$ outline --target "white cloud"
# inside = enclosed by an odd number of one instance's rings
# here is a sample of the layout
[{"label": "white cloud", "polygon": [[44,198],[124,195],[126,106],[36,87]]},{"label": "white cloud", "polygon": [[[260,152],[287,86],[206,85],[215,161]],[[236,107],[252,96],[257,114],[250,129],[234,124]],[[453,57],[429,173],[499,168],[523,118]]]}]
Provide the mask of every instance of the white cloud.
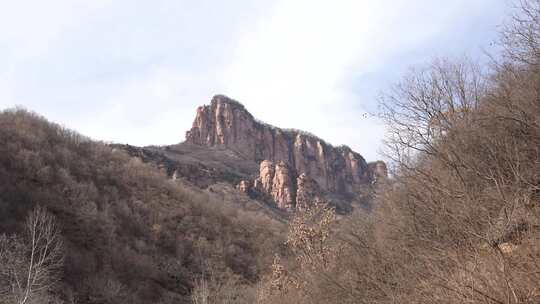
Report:
[{"label": "white cloud", "polygon": [[[160,66],[155,66],[150,69],[147,74],[140,78],[133,79],[117,87],[114,93],[109,96],[103,101],[106,109],[94,116],[87,117],[80,123],[79,130],[85,134],[100,134],[99,139],[136,145],[161,144],[168,144],[179,142],[193,119],[197,102],[203,104],[209,97],[199,93],[205,91],[204,84],[212,83],[211,79],[192,73],[186,73]],[[114,122],[114,128],[111,128],[111,122]]]},{"label": "white cloud", "polygon": [[[255,116],[276,125],[304,129],[321,136],[336,144],[349,144],[370,159],[378,157],[376,151],[384,131],[380,121],[372,117],[367,120],[362,114],[373,109],[373,94],[363,101],[350,84],[350,74],[359,75],[388,71],[392,66],[385,65],[394,57],[425,47],[426,43],[449,30],[463,19],[464,14],[471,15],[484,9],[492,1],[477,1],[473,4],[463,0],[446,2],[422,0],[412,1],[398,0],[360,1],[356,0],[328,1],[301,0],[296,1],[282,0],[276,5],[271,13],[261,20],[257,26],[246,29],[236,46],[236,55],[224,71],[223,79],[227,94],[246,104]],[[396,66],[396,75],[400,72]]]},{"label": "white cloud", "polygon": [[77,22],[86,15],[91,14],[104,7],[111,1],[109,0],[96,0],[88,1],[66,0],[33,1],[25,0],[21,0],[0,4],[0,44],[3,48],[12,51],[8,55],[13,59],[23,60],[28,57],[39,56],[42,52],[46,51],[52,41],[67,28],[71,25]]},{"label": "white cloud", "polygon": [[23,0],[0,2],[0,107],[23,105],[94,138],[142,145],[176,143],[183,139],[183,134],[191,125],[196,106],[208,102],[213,94],[224,93],[242,102],[256,117],[278,126],[305,129],[335,144],[348,144],[369,159],[375,159],[384,128],[375,118],[362,115],[375,108],[374,95],[381,89],[398,79],[408,65],[423,61],[434,55],[450,55],[483,46],[492,33],[492,28],[500,22],[504,5],[490,0],[460,0],[450,1],[414,0],[344,0],[338,1],[296,0],[259,1],[255,0],[201,1],[79,0]]}]

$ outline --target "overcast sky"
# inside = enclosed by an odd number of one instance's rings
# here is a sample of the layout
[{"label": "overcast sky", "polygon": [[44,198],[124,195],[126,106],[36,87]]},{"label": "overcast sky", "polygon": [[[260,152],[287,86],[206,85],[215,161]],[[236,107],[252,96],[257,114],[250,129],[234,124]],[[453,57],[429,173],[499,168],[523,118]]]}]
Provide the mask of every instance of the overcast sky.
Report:
[{"label": "overcast sky", "polygon": [[307,130],[336,145],[347,144],[370,160],[381,158],[377,155],[384,128],[376,119],[366,114],[377,111],[377,94],[399,80],[408,67],[424,63],[437,56],[481,55],[483,51],[494,52],[493,42],[510,6],[509,0],[304,0],[257,1],[253,0],[204,1],[70,0],[0,0],[0,109],[21,105],[95,139],[140,145],[177,143],[184,140],[184,132],[190,128],[197,106],[208,103],[214,94],[225,94],[243,103],[254,116],[275,126]]}]

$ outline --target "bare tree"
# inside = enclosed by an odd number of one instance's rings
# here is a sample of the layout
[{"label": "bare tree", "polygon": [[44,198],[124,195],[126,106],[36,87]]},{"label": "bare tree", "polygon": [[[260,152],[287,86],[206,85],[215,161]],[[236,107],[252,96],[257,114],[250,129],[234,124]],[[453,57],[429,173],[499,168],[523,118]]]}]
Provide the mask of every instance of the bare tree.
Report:
[{"label": "bare tree", "polygon": [[254,303],[254,293],[251,287],[241,280],[241,277],[233,273],[229,270],[221,270],[219,265],[213,264],[206,260],[203,265],[203,272],[200,277],[196,278],[193,283],[193,288],[191,294],[191,300],[193,304],[231,304]]},{"label": "bare tree", "polygon": [[381,101],[382,115],[388,127],[387,147],[388,157],[403,165],[411,165],[411,161],[420,153],[445,158],[450,162],[450,157],[444,154],[436,144],[441,137],[446,135],[456,124],[466,118],[470,112],[477,108],[481,98],[485,92],[485,81],[480,68],[467,58],[456,62],[445,59],[437,59],[427,66],[418,69],[414,69],[388,94],[384,95]]},{"label": "bare tree", "polygon": [[501,33],[502,35],[500,43],[504,50],[504,54],[507,60],[511,62],[515,62],[527,65],[537,65],[540,54],[540,0],[519,0],[515,12],[511,17],[511,21],[503,29]]},{"label": "bare tree", "polygon": [[[388,128],[387,152],[396,169],[392,177],[377,194],[375,208],[369,216],[358,214],[338,221],[331,234],[318,233],[317,221],[299,219],[293,220],[287,244],[295,261],[275,259],[266,289],[266,303],[465,303],[504,304],[539,303],[540,259],[540,176],[540,70],[537,65],[540,48],[540,0],[524,0],[519,3],[519,12],[504,33],[502,42],[508,53],[505,59],[487,74],[469,60],[436,60],[422,68],[414,70],[382,99],[383,115]],[[326,253],[338,252],[337,257]]]},{"label": "bare tree", "polygon": [[63,263],[63,244],[60,232],[53,215],[41,207],[37,207],[28,215],[25,225],[25,232],[23,236],[8,236],[4,235],[0,237],[0,262],[3,266],[0,271],[0,294],[6,303],[26,304],[47,297],[50,292],[60,278],[60,273]]},{"label": "bare tree", "polygon": [[208,281],[204,279],[200,279],[195,281],[194,288],[192,292],[191,297],[193,304],[209,304],[210,292],[208,285]]},{"label": "bare tree", "polygon": [[290,224],[286,244],[290,254],[288,263],[283,263],[279,255],[275,255],[271,274],[265,278],[264,283],[259,290],[262,296],[260,303],[319,303],[325,299],[321,297],[318,286],[327,275],[334,271],[339,254],[340,247],[336,246],[334,238],[332,238],[333,230],[337,220],[335,210],[320,202],[295,215]]}]

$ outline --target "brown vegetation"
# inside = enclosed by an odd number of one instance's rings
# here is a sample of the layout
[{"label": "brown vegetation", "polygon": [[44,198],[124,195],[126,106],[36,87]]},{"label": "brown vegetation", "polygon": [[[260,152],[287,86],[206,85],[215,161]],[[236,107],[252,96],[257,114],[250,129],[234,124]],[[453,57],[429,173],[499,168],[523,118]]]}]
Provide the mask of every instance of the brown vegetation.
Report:
[{"label": "brown vegetation", "polygon": [[[387,155],[393,162],[393,178],[379,189],[373,214],[357,214],[340,221],[332,236],[337,254],[332,268],[320,264],[314,276],[303,286],[301,295],[294,289],[280,289],[280,303],[540,303],[540,68],[538,64],[538,38],[540,34],[540,0],[521,2],[521,10],[503,33],[502,43],[506,50],[502,60],[494,62],[492,70],[483,71],[467,59],[457,61],[437,60],[425,67],[415,70],[382,99],[383,117],[388,124]],[[274,267],[274,274],[292,276],[291,271],[306,277],[300,266],[290,267]],[[292,256],[304,262],[311,260],[301,253],[293,252]],[[290,232],[293,236],[302,225],[295,221]]]},{"label": "brown vegetation", "polygon": [[[271,262],[273,248],[279,247],[282,224],[256,212],[245,211],[228,201],[218,201],[177,181],[172,181],[157,169],[127,155],[122,151],[88,139],[25,110],[16,109],[0,112],[0,219],[0,231],[9,235],[24,235],[24,219],[29,211],[37,207],[47,208],[56,218],[64,240],[65,256],[59,296],[63,301],[81,303],[169,303],[188,302],[195,278],[207,275],[204,265],[211,264],[214,272],[223,277],[229,274],[243,284],[256,281],[260,275],[264,265]],[[2,272],[7,269],[3,263]]]},{"label": "brown vegetation", "polygon": [[[332,209],[320,204],[296,214],[290,223],[286,241],[280,222],[239,204],[232,205],[230,193],[217,200],[219,184],[210,186],[207,194],[170,179],[158,170],[104,144],[94,142],[24,110],[10,110],[0,113],[0,229],[4,233],[0,240],[0,303],[26,303],[40,291],[67,303],[182,303],[211,304],[246,303],[446,303],[523,304],[540,302],[540,68],[539,64],[540,0],[523,0],[513,22],[502,33],[503,56],[485,71],[469,60],[438,60],[415,70],[382,99],[383,113],[389,132],[386,144],[388,158],[392,160],[391,178],[379,180],[373,211],[358,210],[350,216],[338,218]],[[42,248],[49,241],[31,243],[32,239],[52,240],[53,247]],[[59,226],[53,225],[52,217],[42,207],[53,213]],[[29,210],[34,210],[27,223],[23,224]]]},{"label": "brown vegetation", "polygon": [[0,236],[0,281],[0,303],[12,304],[41,303],[51,301],[55,298],[53,290],[60,278],[64,255],[61,235],[53,216],[44,209],[37,207],[28,215],[23,236],[12,235],[8,236],[4,234]]}]

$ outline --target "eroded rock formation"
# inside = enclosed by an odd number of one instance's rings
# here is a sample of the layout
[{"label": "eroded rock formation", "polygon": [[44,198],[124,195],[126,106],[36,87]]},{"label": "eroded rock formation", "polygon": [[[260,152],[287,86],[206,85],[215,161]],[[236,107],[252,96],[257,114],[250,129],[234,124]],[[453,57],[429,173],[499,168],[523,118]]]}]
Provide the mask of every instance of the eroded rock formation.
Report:
[{"label": "eroded rock formation", "polygon": [[246,180],[242,180],[236,187],[236,189],[242,192],[249,193],[250,189],[251,191],[252,186],[251,182]]},{"label": "eroded rock formation", "polygon": [[359,185],[372,183],[386,171],[378,162],[368,166],[363,157],[346,146],[334,147],[316,136],[297,130],[284,130],[258,121],[247,111],[243,105],[223,95],[217,95],[212,99],[211,104],[199,107],[192,128],[186,134],[186,143],[214,147],[224,147],[234,151],[247,160],[261,162],[259,176],[251,185],[247,182],[238,186],[243,189],[253,189],[271,196],[278,206],[283,209],[305,208],[309,202],[319,197],[313,191],[342,194],[355,192]]},{"label": "eroded rock formation", "polygon": [[238,184],[237,189],[248,194],[265,197],[271,199],[279,209],[290,211],[299,210],[304,210],[313,204],[322,201],[320,188],[315,181],[304,173],[297,175],[295,170],[289,167],[289,165],[282,161],[275,163],[267,160],[263,160],[260,165],[259,175],[253,182],[244,180]]},{"label": "eroded rock formation", "polygon": [[363,157],[346,146],[334,147],[315,136],[298,130],[284,130],[257,121],[240,103],[221,95],[216,95],[210,105],[202,106],[197,109],[197,114],[191,130],[186,133],[186,141],[194,144],[210,146],[224,146],[239,153],[248,159],[257,161],[268,160],[275,162],[283,161],[299,172],[305,173],[316,180],[320,186],[326,190],[335,191],[346,191],[351,189],[351,185],[368,181],[367,164]]}]

